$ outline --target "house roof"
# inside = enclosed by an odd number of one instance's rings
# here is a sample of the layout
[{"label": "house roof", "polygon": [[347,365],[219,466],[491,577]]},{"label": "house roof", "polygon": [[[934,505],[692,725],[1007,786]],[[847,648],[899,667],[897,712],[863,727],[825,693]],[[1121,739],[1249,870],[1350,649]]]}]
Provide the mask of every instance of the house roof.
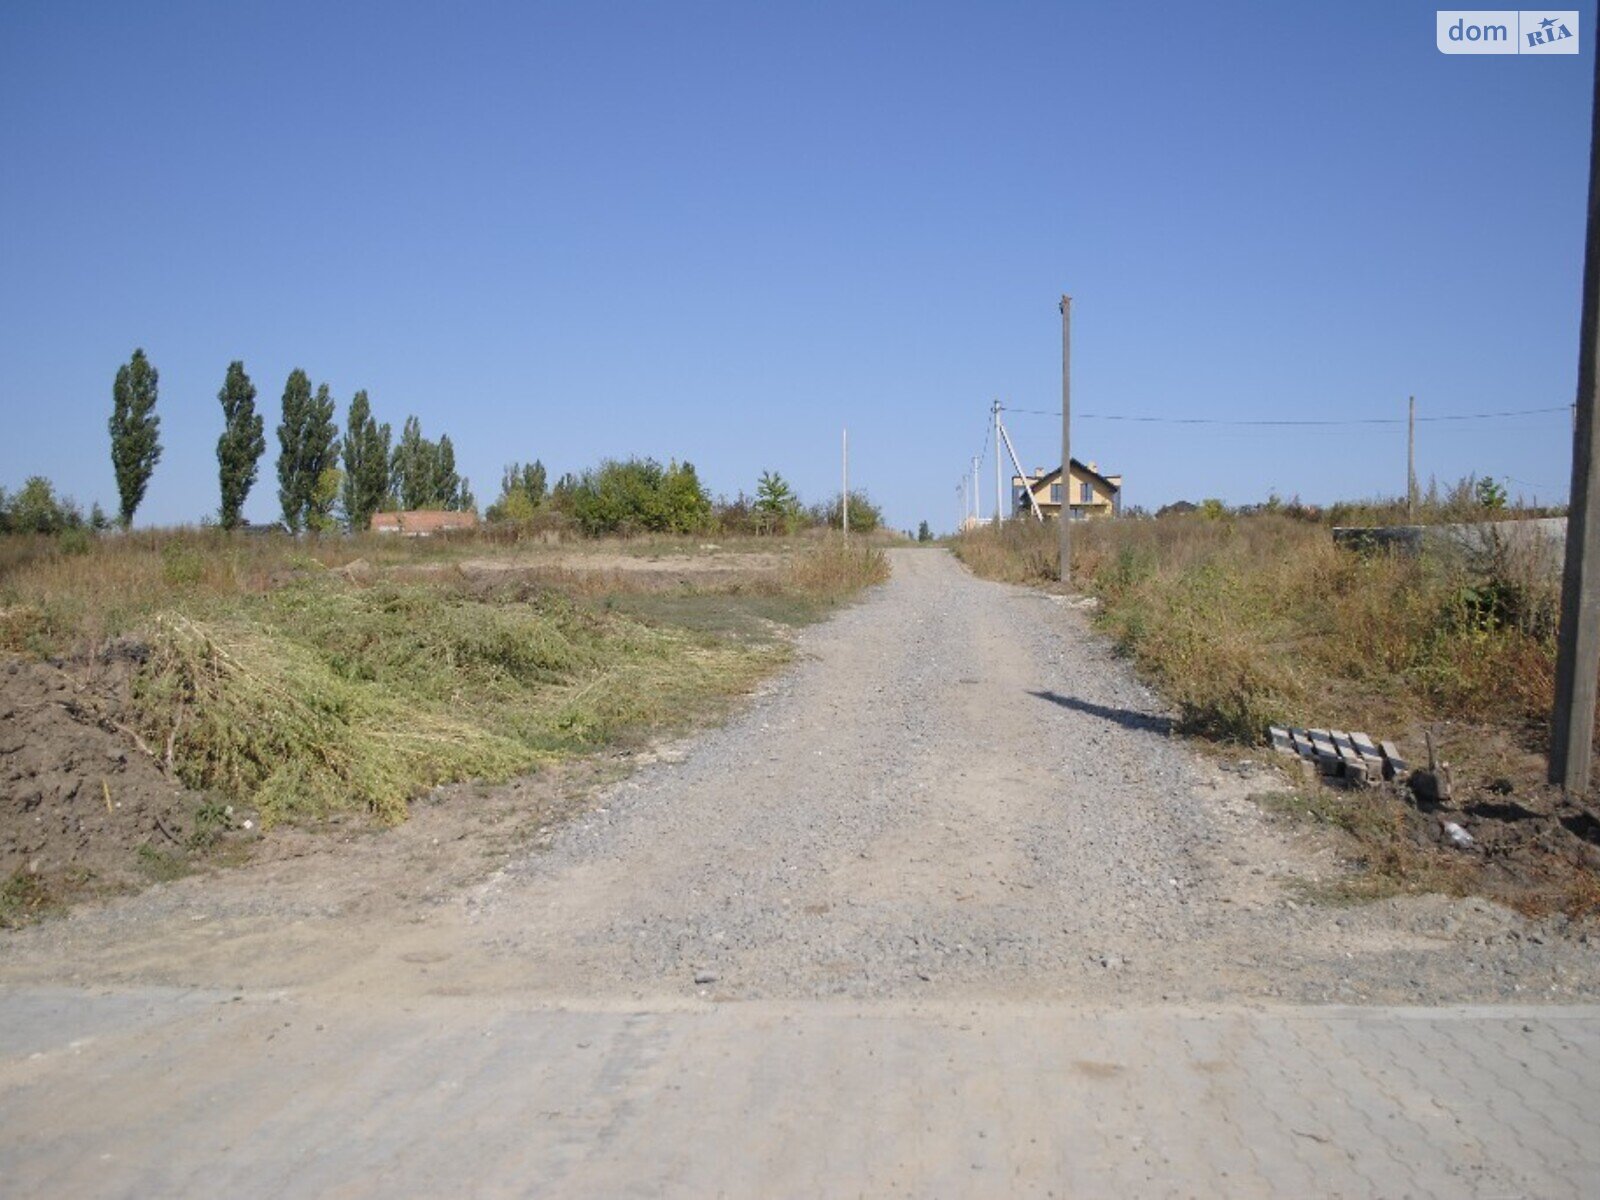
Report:
[{"label": "house roof", "polygon": [[393,511],[373,514],[370,529],[375,530],[395,530],[408,533],[434,532],[453,529],[474,528],[477,524],[476,514],[469,512],[431,510]]},{"label": "house roof", "polygon": [[[1079,474],[1087,476],[1104,484],[1106,488],[1112,491],[1120,490],[1119,483],[1095,470],[1073,456],[1071,463],[1073,470]],[[1040,486],[1059,480],[1061,468],[1057,467],[1038,475],[1029,477],[1019,476],[1013,478],[1024,480],[1032,490],[1037,490]]]}]

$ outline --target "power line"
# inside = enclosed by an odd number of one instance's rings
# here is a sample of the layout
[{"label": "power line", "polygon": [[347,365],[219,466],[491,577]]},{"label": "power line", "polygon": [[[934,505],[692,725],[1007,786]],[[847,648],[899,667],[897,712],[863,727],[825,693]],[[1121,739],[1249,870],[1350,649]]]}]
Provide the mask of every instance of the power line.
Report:
[{"label": "power line", "polygon": [[[1156,424],[1242,426],[1294,426],[1399,425],[1406,423],[1407,418],[1292,418],[1262,419],[1192,418],[1118,414],[1074,413],[1074,420],[1098,420]],[[1570,404],[1540,408],[1481,413],[1422,416],[1415,418],[1419,422],[1456,422],[1507,418],[1570,411]],[[1061,411],[1025,409],[1006,406],[1007,412],[1060,418]]]}]

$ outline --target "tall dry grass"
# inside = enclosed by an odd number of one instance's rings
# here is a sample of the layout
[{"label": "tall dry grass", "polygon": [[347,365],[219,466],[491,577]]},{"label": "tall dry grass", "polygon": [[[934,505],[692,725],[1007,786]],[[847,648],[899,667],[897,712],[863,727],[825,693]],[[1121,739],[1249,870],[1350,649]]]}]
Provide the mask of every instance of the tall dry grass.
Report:
[{"label": "tall dry grass", "polygon": [[[1101,601],[1097,622],[1178,707],[1184,727],[1209,736],[1251,743],[1262,741],[1269,723],[1382,729],[1448,717],[1508,726],[1527,744],[1539,744],[1552,701],[1557,582],[1537,560],[1505,545],[1478,556],[1432,552],[1413,558],[1385,553],[1358,554],[1335,546],[1325,526],[1268,513],[1215,519],[1194,515],[1084,523],[1073,531],[1073,579]],[[1056,577],[1056,529],[1016,520],[999,531],[979,530],[959,538],[955,550],[978,574],[1020,582],[1045,584]]]}]

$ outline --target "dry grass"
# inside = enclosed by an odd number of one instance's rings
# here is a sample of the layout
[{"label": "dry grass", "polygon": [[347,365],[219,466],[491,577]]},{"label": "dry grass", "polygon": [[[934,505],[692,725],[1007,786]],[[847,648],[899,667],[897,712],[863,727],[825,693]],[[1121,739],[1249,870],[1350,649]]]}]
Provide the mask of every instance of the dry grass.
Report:
[{"label": "dry grass", "polygon": [[[1441,817],[1403,802],[1394,792],[1311,791],[1284,796],[1271,807],[1345,833],[1365,870],[1340,885],[1340,898],[1357,899],[1413,891],[1483,894],[1532,914],[1554,911],[1577,915],[1600,908],[1600,852],[1587,832],[1595,815],[1552,794],[1542,779],[1553,693],[1558,581],[1536,551],[1498,540],[1476,554],[1431,548],[1418,557],[1337,548],[1327,526],[1274,513],[1090,522],[1073,530],[1073,580],[1100,600],[1096,623],[1178,709],[1183,730],[1224,743],[1261,744],[1269,724],[1368,730],[1420,755],[1424,728],[1437,731],[1443,756],[1453,761],[1458,794],[1455,818],[1472,823],[1481,851],[1471,856],[1438,845]],[[1039,586],[1055,586],[1057,529],[1021,520],[958,538],[955,551],[979,574]]]},{"label": "dry grass", "polygon": [[[374,537],[309,541],[197,531],[104,538],[72,553],[45,539],[0,539],[0,648],[96,664],[114,639],[127,640],[136,659],[124,716],[188,784],[252,805],[266,824],[356,807],[389,821],[403,818],[410,796],[448,780],[505,778],[547,759],[680,727],[715,713],[786,656],[782,644],[738,636],[732,622],[701,618],[751,597],[789,605],[796,620],[815,615],[887,574],[881,550],[816,538],[783,547],[776,569],[720,571],[672,587],[682,610],[641,616],[613,610],[617,598],[659,590],[662,580],[646,572],[540,568],[527,551],[481,539],[411,541]],[[462,564],[489,555],[515,556],[514,569],[470,572]],[[661,540],[608,546],[608,553],[665,552]],[[681,538],[672,553],[698,552]]]},{"label": "dry grass", "polygon": [[[1187,730],[1247,744],[1262,741],[1268,724],[1386,729],[1431,720],[1483,721],[1508,726],[1530,744],[1542,737],[1553,694],[1556,581],[1509,550],[1471,560],[1463,556],[1361,555],[1337,548],[1326,527],[1272,514],[1211,519],[1198,515],[1088,523],[1075,530],[1073,580],[1101,600],[1099,624],[1178,707]],[[980,530],[958,539],[957,552],[978,574],[1025,583],[1047,583],[1057,575],[1055,528],[1011,521],[999,534]]]}]

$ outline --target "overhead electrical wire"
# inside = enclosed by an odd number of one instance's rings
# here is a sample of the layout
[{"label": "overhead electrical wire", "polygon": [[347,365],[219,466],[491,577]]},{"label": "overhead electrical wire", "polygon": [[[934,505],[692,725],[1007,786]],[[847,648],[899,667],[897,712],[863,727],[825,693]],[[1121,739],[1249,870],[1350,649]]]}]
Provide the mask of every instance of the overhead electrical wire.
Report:
[{"label": "overhead electrical wire", "polygon": [[[1159,424],[1239,426],[1329,426],[1364,425],[1406,425],[1407,417],[1379,418],[1299,418],[1245,419],[1194,417],[1170,417],[1142,415],[1093,413],[1073,413],[1073,420],[1096,420]],[[1419,423],[1452,422],[1507,418],[1571,411],[1570,404],[1530,409],[1480,413],[1419,416],[1414,419]],[[1006,407],[1004,412],[1060,418],[1062,412]]]}]

